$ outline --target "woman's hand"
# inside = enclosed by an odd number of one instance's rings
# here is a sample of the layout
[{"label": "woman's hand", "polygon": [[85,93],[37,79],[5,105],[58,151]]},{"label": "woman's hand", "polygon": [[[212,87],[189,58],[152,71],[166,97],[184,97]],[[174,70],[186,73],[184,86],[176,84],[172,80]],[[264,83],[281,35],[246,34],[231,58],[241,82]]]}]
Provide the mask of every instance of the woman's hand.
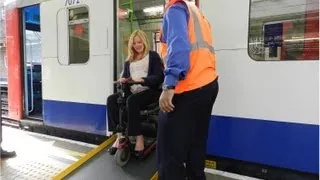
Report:
[{"label": "woman's hand", "polygon": [[134,79],[135,82],[139,82],[144,83],[144,79],[140,78]]},{"label": "woman's hand", "polygon": [[120,83],[125,83],[130,79],[125,78],[121,78],[119,79]]}]

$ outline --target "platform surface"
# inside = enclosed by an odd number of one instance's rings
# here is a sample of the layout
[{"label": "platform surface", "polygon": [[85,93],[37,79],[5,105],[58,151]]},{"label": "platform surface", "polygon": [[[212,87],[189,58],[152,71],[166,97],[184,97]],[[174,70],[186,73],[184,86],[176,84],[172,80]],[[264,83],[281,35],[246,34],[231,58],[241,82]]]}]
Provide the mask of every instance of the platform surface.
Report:
[{"label": "platform surface", "polygon": [[127,165],[123,167],[120,167],[116,165],[114,160],[114,156],[109,155],[106,148],[90,160],[84,165],[78,169],[72,174],[65,179],[69,180],[88,179],[104,180],[102,179],[119,180],[147,180],[151,178],[156,171],[156,163],[155,165],[156,160],[155,151],[146,159],[142,161],[139,161],[134,158],[131,158]]},{"label": "platform surface", "polygon": [[14,128],[3,126],[3,141],[2,145],[3,149],[16,150],[17,156],[13,158],[1,159],[1,163],[0,170],[1,174],[0,179],[7,180],[13,180],[17,179],[26,180],[30,179],[31,180],[52,179],[57,174],[73,163],[77,161],[88,152],[97,146],[93,145],[45,135],[33,133]]},{"label": "platform surface", "polygon": [[[117,166],[114,159],[114,156],[110,155],[107,150],[110,145],[98,152],[87,161],[78,168],[73,171],[62,179],[71,180],[77,180],[81,179],[85,180],[87,179],[102,180],[108,179],[109,180],[155,180],[157,179],[155,175],[157,171],[156,168],[156,155],[155,151],[150,154],[145,160],[138,160],[132,157],[126,166],[122,167]],[[206,174],[207,180],[256,180],[258,179],[238,175],[215,170],[206,168]]]},{"label": "platform surface", "polygon": [[[49,180],[54,178],[54,177],[80,161],[91,152],[95,151],[99,146],[40,134],[32,133],[17,129],[4,126],[3,129],[3,148],[16,151],[18,156],[8,159],[2,159],[0,169],[1,174],[0,179],[3,180]],[[115,164],[114,157],[107,152],[108,146],[97,153],[79,167],[75,169],[65,177],[62,179],[75,180],[148,180],[153,178],[156,172],[156,153],[152,152],[148,158],[142,161],[132,158],[125,167],[120,167]],[[207,180],[250,180],[255,178],[239,176],[228,173],[210,169],[206,169]]]}]

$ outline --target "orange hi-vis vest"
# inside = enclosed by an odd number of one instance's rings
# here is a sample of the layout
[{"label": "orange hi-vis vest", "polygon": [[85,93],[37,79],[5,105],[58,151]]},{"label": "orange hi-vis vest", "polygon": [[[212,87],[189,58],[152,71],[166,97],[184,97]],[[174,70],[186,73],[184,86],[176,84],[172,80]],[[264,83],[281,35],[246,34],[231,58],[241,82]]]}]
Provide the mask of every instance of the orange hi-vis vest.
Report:
[{"label": "orange hi-vis vest", "polygon": [[[189,40],[191,44],[190,59],[190,67],[188,71],[185,79],[179,81],[175,88],[175,93],[177,94],[196,89],[208,84],[213,81],[217,78],[216,67],[216,58],[213,46],[212,33],[211,28],[209,23],[197,7],[193,4],[189,2],[182,0],[172,0],[167,3],[165,8],[165,12],[169,7],[178,2],[182,2],[186,4],[189,14],[188,28],[188,32]],[[167,46],[166,42],[162,42],[162,30],[160,30],[160,54],[166,67],[167,59],[168,61],[167,52]]]}]

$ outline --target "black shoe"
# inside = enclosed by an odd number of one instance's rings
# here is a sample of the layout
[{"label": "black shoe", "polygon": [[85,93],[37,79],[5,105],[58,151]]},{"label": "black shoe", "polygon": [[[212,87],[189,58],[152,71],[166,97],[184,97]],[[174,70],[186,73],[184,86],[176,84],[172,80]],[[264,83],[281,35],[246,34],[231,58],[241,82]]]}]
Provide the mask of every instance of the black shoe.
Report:
[{"label": "black shoe", "polygon": [[16,152],[14,151],[6,151],[2,149],[1,148],[0,156],[1,154],[1,158],[10,158],[16,156]]},{"label": "black shoe", "polygon": [[135,156],[139,159],[143,159],[144,154],[144,150],[140,150],[142,151],[135,151]]},{"label": "black shoe", "polygon": [[114,155],[116,153],[117,149],[116,147],[110,147],[108,150],[108,151],[110,155]]}]

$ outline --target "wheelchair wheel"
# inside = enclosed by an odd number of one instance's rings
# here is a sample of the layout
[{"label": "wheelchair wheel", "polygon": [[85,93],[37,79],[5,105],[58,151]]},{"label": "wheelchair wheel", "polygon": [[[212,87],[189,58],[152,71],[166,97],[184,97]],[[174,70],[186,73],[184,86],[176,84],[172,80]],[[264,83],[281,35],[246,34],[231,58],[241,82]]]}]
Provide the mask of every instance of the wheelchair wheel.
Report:
[{"label": "wheelchair wheel", "polygon": [[121,167],[125,166],[128,162],[130,158],[131,154],[130,149],[128,146],[126,146],[122,148],[117,150],[117,151],[114,158],[115,158],[116,164]]}]

